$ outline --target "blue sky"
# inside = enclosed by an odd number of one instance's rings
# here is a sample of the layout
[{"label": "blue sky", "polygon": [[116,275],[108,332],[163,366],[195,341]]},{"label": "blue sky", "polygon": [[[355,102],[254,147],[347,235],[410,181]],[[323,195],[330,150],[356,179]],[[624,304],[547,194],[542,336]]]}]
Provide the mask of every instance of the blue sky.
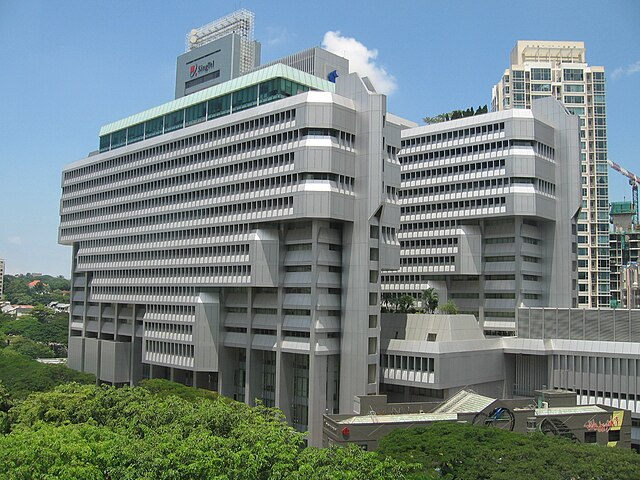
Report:
[{"label": "blue sky", "polygon": [[[412,120],[454,109],[489,104],[492,85],[497,82],[508,63],[510,52],[517,39],[570,40],[586,41],[588,63],[607,67],[609,157],[640,175],[639,133],[640,129],[640,0],[527,1],[337,1],[331,0],[309,3],[300,1],[74,0],[0,0],[0,201],[2,216],[0,223],[0,258],[5,258],[9,274],[33,272],[70,276],[71,249],[57,244],[57,233],[61,170],[65,164],[81,159],[98,147],[98,131],[102,125],[173,99],[176,57],[184,51],[185,33],[242,7],[256,12],[255,38],[262,43],[262,58],[265,62],[311,46],[321,45],[327,32],[340,32],[339,37],[353,38],[365,46],[378,73],[390,80],[389,111]],[[630,188],[624,178],[610,169],[611,200],[630,199]]]}]

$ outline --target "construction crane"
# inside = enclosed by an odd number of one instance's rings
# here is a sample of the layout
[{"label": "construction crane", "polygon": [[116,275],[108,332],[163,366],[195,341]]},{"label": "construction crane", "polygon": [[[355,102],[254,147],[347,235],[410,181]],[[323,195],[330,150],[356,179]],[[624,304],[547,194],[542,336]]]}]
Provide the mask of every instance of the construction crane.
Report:
[{"label": "construction crane", "polygon": [[635,221],[636,225],[640,225],[640,216],[638,198],[638,189],[640,185],[640,177],[630,172],[616,163],[608,159],[609,166],[623,175],[629,179],[629,183],[632,188],[632,202],[634,207],[635,215]]}]

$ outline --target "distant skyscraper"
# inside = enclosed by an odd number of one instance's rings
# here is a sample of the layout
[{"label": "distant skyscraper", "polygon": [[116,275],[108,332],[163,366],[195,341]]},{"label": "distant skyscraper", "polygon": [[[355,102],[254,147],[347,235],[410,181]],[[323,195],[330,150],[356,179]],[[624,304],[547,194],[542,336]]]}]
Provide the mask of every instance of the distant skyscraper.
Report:
[{"label": "distant skyscraper", "polygon": [[580,117],[581,164],[582,180],[582,209],[579,217],[578,232],[578,305],[586,307],[609,306],[610,291],[609,252],[609,213],[606,116],[604,67],[590,66],[586,63],[584,42],[532,41],[518,41],[511,53],[510,64],[497,84],[492,89],[492,111],[516,108],[530,108],[532,100],[547,96],[556,96],[570,112]]}]

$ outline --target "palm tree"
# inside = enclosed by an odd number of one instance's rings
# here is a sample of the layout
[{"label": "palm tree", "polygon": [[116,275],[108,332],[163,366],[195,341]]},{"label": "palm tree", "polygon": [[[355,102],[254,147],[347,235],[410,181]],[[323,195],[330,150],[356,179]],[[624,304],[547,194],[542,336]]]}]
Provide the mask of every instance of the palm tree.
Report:
[{"label": "palm tree", "polygon": [[400,296],[398,299],[398,306],[400,310],[401,313],[408,313],[414,303],[414,298],[410,295],[405,294],[405,295]]},{"label": "palm tree", "polygon": [[434,289],[435,288],[430,287],[422,292],[421,297],[422,304],[424,309],[425,309],[426,313],[434,313],[438,306],[439,299],[438,294]]}]

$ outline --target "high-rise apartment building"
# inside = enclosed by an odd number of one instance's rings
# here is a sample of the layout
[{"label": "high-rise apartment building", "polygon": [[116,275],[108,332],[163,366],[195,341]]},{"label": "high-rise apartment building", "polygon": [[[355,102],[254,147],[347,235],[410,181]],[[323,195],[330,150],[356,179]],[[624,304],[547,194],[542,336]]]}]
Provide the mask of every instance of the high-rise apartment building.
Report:
[{"label": "high-rise apartment building", "polygon": [[518,41],[511,53],[510,64],[492,92],[492,111],[530,108],[534,99],[552,96],[563,102],[566,108],[580,119],[581,170],[582,176],[582,205],[578,226],[578,301],[580,306],[599,307],[608,307],[610,296],[609,247],[609,211],[607,149],[607,130],[605,96],[605,75],[603,67],[587,65],[584,42],[537,41]]},{"label": "high-rise apartment building", "polygon": [[573,307],[577,306],[577,274],[576,251],[577,222],[580,205],[578,118],[568,113],[558,101],[549,98],[534,101],[532,109],[497,112],[402,130],[400,203],[401,207],[401,223],[399,235],[401,254],[401,270],[383,274],[383,291],[394,295],[411,294],[419,300],[421,292],[434,286],[440,295],[440,301],[453,300],[462,313],[475,314],[487,334],[495,335],[515,335],[515,310],[520,306],[542,306]]}]

